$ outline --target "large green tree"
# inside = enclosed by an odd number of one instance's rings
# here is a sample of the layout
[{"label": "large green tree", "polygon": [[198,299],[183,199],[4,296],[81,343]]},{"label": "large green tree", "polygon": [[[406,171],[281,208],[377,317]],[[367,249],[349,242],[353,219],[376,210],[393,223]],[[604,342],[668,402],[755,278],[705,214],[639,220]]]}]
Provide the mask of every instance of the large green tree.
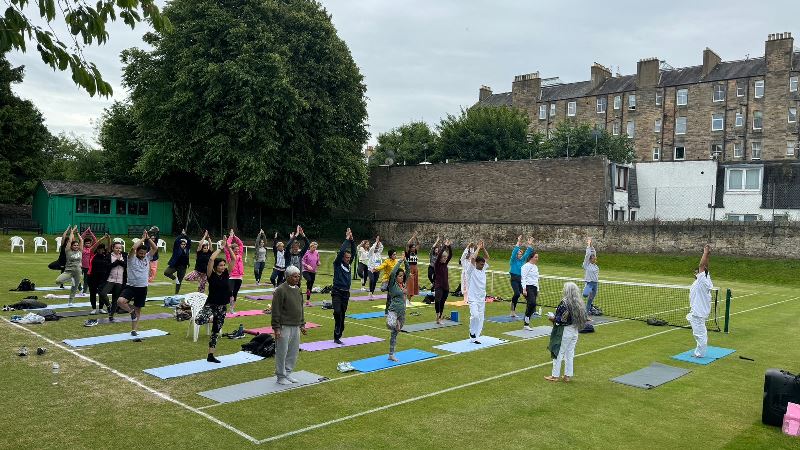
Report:
[{"label": "large green tree", "polygon": [[539,140],[538,136],[529,136],[529,118],[525,112],[516,108],[500,107],[474,107],[463,111],[458,115],[448,114],[438,126],[439,137],[435,161],[444,161],[449,158],[464,161],[482,161],[498,159],[504,160],[513,159],[527,159],[535,153]]},{"label": "large green tree", "polygon": [[138,137],[138,130],[132,109],[132,105],[128,102],[115,101],[111,106],[104,109],[97,130],[97,139],[102,149],[103,159],[105,163],[102,168],[103,177],[107,182],[123,184],[142,184],[142,178],[133,171],[142,153],[141,146]]},{"label": "large green tree", "polygon": [[149,33],[144,40],[154,48],[149,52],[133,48],[123,53],[125,84],[129,89],[143,154],[137,165],[138,171],[159,178],[188,172],[201,182],[228,193],[228,226],[235,225],[238,200],[242,194],[257,196],[266,193],[271,205],[287,207],[302,203],[332,208],[346,204],[366,187],[366,170],[360,149],[367,139],[365,85],[345,43],[337,35],[327,12],[314,0],[174,0],[163,11],[175,28],[172,33]]},{"label": "large green tree", "polygon": [[105,173],[106,161],[104,152],[95,148],[84,139],[73,135],[62,133],[55,138],[54,146],[48,151],[48,163],[43,178],[57,180],[87,182],[107,182]]},{"label": "large green tree", "polygon": [[[104,96],[112,95],[112,87],[104,79],[94,63],[86,60],[82,49],[93,44],[102,45],[107,41],[109,34],[106,30],[106,24],[119,18],[132,28],[142,20],[146,20],[158,31],[168,31],[171,26],[168,20],[163,17],[154,0],[99,0],[95,1],[77,0],[6,0],[7,7],[0,19],[0,54],[13,49],[24,52],[34,44],[44,63],[56,70],[64,71],[69,69],[76,84],[82,87],[92,96],[98,93]],[[58,35],[51,26],[55,23],[61,23],[69,29],[69,36]],[[36,24],[37,20],[45,25]]]},{"label": "large green tree", "polygon": [[0,203],[26,203],[30,201],[37,182],[43,173],[47,160],[47,150],[53,145],[53,138],[44,123],[43,117],[39,110],[29,101],[21,99],[12,92],[12,84],[22,82],[24,73],[23,67],[13,68],[4,56],[0,53]]},{"label": "large green tree", "polygon": [[385,163],[388,157],[395,163],[402,164],[402,163],[417,164],[431,158],[435,150],[437,135],[425,122],[416,121],[394,128],[388,132],[379,134],[377,138],[377,145],[374,153],[370,160],[370,165],[380,165]]},{"label": "large green tree", "polygon": [[632,140],[626,135],[613,135],[605,130],[597,130],[587,124],[575,124],[565,121],[558,124],[552,133],[550,139],[545,140],[536,156],[542,158],[575,157],[601,155],[607,156],[609,160],[620,163],[629,163],[635,160],[635,151]]}]

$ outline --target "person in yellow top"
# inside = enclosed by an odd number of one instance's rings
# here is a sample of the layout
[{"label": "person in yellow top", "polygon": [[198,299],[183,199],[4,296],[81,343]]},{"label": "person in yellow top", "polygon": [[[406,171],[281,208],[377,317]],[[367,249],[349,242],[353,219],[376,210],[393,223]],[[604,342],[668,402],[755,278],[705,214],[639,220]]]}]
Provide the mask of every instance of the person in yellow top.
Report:
[{"label": "person in yellow top", "polygon": [[[398,261],[396,257],[396,251],[392,249],[388,251],[388,258],[375,268],[373,272],[381,273],[381,291],[387,291],[388,287],[388,283],[391,273]],[[388,312],[390,297],[387,293],[385,312]]]}]

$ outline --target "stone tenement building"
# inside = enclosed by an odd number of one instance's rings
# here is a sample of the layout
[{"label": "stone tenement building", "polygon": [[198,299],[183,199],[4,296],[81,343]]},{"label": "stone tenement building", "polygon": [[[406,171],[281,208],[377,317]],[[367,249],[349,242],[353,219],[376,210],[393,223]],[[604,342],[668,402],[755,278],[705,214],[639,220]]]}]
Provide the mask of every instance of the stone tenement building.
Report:
[{"label": "stone tenement building", "polygon": [[795,159],[800,151],[800,130],[798,126],[800,57],[790,33],[770,34],[765,44],[765,57],[734,61],[724,61],[708,47],[703,51],[702,65],[674,69],[655,58],[639,60],[636,75],[613,76],[608,68],[595,63],[590,68],[591,80],[561,84],[540,78],[538,72],[515,77],[511,92],[495,94],[486,85],[480,88],[478,106],[511,106],[523,109],[531,116],[531,130],[547,135],[561,120],[587,123],[615,134],[627,133],[634,141],[638,161],[671,161],[716,159],[721,162],[778,160]]}]

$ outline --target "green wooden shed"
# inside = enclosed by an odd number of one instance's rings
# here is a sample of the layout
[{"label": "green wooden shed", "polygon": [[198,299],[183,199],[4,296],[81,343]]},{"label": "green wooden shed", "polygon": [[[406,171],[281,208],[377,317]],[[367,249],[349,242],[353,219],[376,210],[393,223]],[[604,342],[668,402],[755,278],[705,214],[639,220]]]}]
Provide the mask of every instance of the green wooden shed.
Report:
[{"label": "green wooden shed", "polygon": [[131,231],[154,225],[158,226],[163,236],[172,234],[173,206],[166,194],[156,188],[137,186],[63,181],[43,180],[38,184],[33,198],[32,218],[41,224],[42,232],[50,234],[60,234],[70,224],[77,225],[83,230],[87,225],[100,232],[105,231],[112,235],[126,235]]}]

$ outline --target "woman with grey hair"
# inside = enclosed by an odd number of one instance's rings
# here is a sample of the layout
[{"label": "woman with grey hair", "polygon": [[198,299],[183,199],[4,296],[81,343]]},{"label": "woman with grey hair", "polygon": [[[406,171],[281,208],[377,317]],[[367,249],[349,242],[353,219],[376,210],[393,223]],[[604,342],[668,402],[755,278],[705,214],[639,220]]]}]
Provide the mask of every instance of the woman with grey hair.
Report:
[{"label": "woman with grey hair", "polygon": [[[561,332],[560,346],[554,359],[551,375],[544,378],[549,381],[557,381],[561,380],[568,382],[573,375],[573,361],[580,330],[584,328],[588,320],[585,305],[581,297],[580,291],[574,282],[566,282],[564,286],[562,299],[554,315],[548,317],[554,324],[554,329],[551,335],[551,353],[555,354],[553,337]],[[564,360],[564,376],[560,379],[561,365]]]}]

